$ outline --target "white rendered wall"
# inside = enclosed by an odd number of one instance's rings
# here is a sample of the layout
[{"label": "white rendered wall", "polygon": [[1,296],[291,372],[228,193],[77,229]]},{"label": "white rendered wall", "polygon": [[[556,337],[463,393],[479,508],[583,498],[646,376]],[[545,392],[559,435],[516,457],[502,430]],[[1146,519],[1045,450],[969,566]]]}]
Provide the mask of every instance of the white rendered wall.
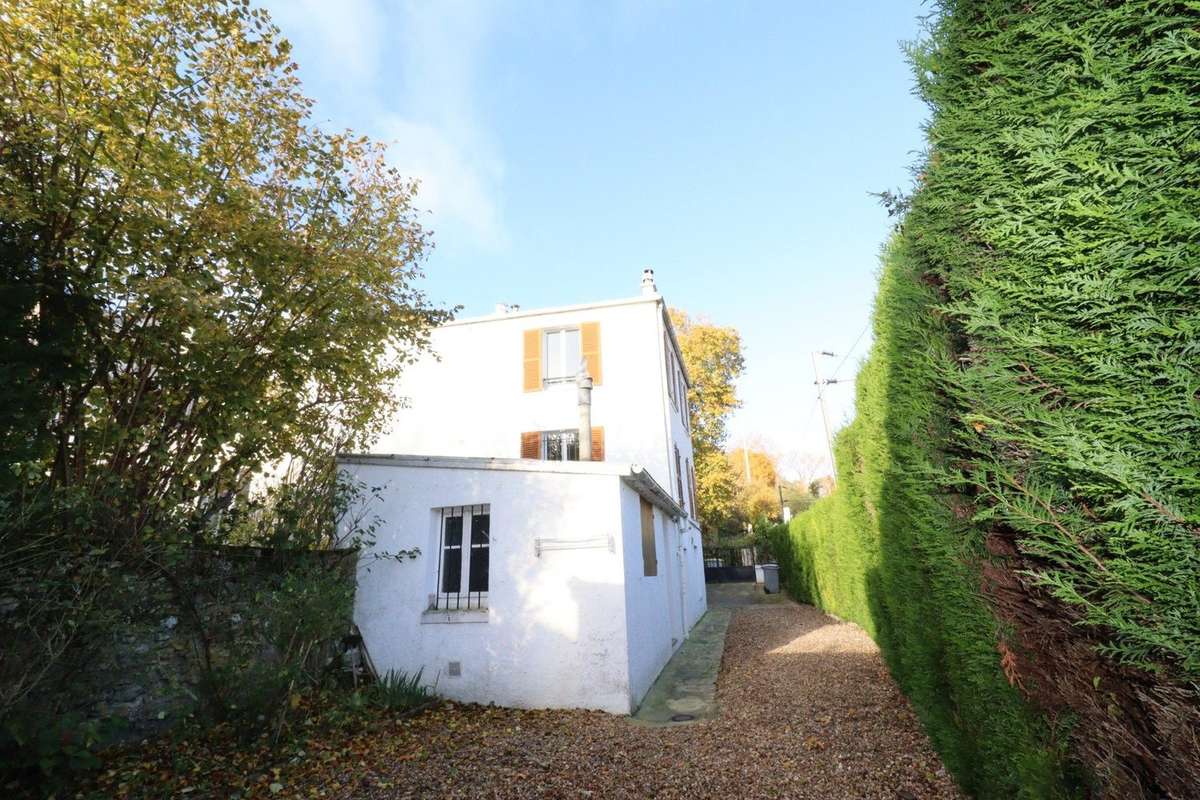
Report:
[{"label": "white rendered wall", "polygon": [[673,614],[670,602],[671,583],[667,568],[671,550],[669,529],[675,525],[658,507],[654,509],[655,540],[658,570],[655,577],[645,577],[641,540],[640,496],[627,487],[621,496],[621,510],[624,530],[628,532],[624,540],[625,580],[625,619],[628,641],[628,665],[632,698],[635,706],[640,702],[683,638],[679,632],[684,620]]},{"label": "white rendered wall", "polygon": [[[695,510],[692,506],[688,465],[693,459],[693,449],[691,437],[685,418],[687,406],[685,400],[676,396],[673,402],[666,383],[674,378],[670,374],[670,361],[666,356],[665,348],[671,347],[676,361],[682,360],[679,351],[668,337],[664,338],[668,321],[660,316],[658,323],[660,329],[658,335],[660,354],[660,380],[663,384],[661,398],[670,470],[668,481],[662,484],[677,501],[687,509],[690,517],[695,518]],[[680,454],[682,490],[675,470],[674,450],[677,446]]]},{"label": "white rendered wall", "polygon": [[[528,708],[581,707],[625,714],[631,711],[626,632],[621,496],[630,491],[617,476],[519,471],[402,467],[348,463],[342,469],[370,486],[383,486],[382,500],[370,509],[380,520],[374,553],[419,547],[423,553],[414,561],[373,560],[368,552],[361,560],[354,614],[377,670],[424,671],[424,681],[437,680],[436,693],[457,700]],[[488,612],[484,615],[460,612],[426,615],[429,594],[435,590],[438,538],[431,508],[484,503],[491,505],[491,541]],[[559,550],[535,556],[534,539],[538,536],[571,539],[613,536],[615,552],[604,549]],[[429,622],[436,618],[462,620],[483,616],[487,622]],[[447,675],[450,661],[461,662],[461,677]]]},{"label": "white rendered wall", "polygon": [[706,587],[704,573],[701,530],[693,521],[685,525],[681,543],[684,553],[684,561],[686,572],[685,613],[689,631],[707,611]]},{"label": "white rendered wall", "polygon": [[[593,391],[592,425],[605,428],[605,461],[640,464],[673,496],[678,495],[664,410],[671,408],[664,391],[662,301],[657,295],[621,303],[552,313],[503,314],[451,323],[432,332],[433,352],[407,368],[394,392],[407,400],[408,407],[399,410],[371,451],[379,453],[519,458],[521,432],[578,428],[577,391],[573,383],[548,387],[525,393],[522,382],[524,330],[577,325],[584,322],[600,322],[602,381]],[[686,457],[690,457],[690,442],[686,442]]]},{"label": "white rendered wall", "polygon": [[631,489],[623,486],[621,505],[624,531],[625,587],[625,608],[628,645],[630,687],[634,706],[639,704],[669,659],[682,643],[707,608],[699,530],[690,520],[676,521],[656,507],[654,512],[657,576],[646,576],[641,543],[640,496]]}]

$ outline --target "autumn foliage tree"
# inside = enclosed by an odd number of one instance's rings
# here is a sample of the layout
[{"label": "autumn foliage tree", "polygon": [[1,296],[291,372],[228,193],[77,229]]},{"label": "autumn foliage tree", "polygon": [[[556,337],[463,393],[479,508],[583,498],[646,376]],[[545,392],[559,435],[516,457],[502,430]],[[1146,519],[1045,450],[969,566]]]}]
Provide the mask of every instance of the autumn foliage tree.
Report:
[{"label": "autumn foliage tree", "polygon": [[265,14],[242,0],[17,0],[0,6],[0,454],[0,581],[7,598],[0,639],[29,644],[0,654],[0,716],[70,673],[55,668],[70,652],[79,652],[103,619],[118,619],[119,576],[173,573],[171,547],[223,541],[225,513],[261,466],[293,453],[332,455],[333,446],[365,442],[389,409],[388,381],[425,345],[429,327],[446,318],[414,287],[429,240],[412,210],[415,185],[387,166],[382,149],[349,133],[325,133],[309,121],[311,103],[301,92],[287,44]]},{"label": "autumn foliage tree", "polygon": [[766,519],[778,520],[781,516],[780,481],[775,457],[764,450],[744,447],[730,450],[725,457],[730,468],[738,477],[739,482],[737,495],[736,516],[740,523],[753,523]]},{"label": "autumn foliage tree", "polygon": [[695,465],[698,516],[705,535],[710,537],[733,521],[737,512],[738,484],[735,472],[731,469],[724,452],[729,416],[740,405],[734,385],[744,370],[740,333],[734,328],[716,326],[701,318],[693,318],[683,311],[672,308],[670,316],[678,338],[684,363],[692,382],[689,397]]}]

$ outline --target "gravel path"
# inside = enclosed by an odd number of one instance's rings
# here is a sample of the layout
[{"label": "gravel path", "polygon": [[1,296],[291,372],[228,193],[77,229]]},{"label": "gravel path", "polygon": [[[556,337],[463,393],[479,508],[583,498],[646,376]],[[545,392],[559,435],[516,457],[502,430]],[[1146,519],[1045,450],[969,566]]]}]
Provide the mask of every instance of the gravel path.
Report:
[{"label": "gravel path", "polygon": [[728,630],[718,689],[720,716],[714,720],[667,728],[642,727],[626,719],[596,712],[525,711],[453,705],[403,722],[392,734],[410,743],[393,740],[387,750],[411,753],[400,758],[372,758],[368,749],[346,788],[357,784],[355,795],[375,797],[502,798],[583,797],[606,798],[899,798],[960,798],[906,702],[889,677],[874,644],[859,628],[833,620],[811,607],[786,604],[738,609]]}]

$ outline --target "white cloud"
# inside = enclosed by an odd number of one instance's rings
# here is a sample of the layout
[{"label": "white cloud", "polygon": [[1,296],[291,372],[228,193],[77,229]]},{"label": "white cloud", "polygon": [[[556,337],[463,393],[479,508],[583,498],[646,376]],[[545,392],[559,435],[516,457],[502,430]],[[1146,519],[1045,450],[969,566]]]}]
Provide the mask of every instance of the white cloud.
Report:
[{"label": "white cloud", "polygon": [[431,225],[436,233],[440,222],[459,224],[483,248],[499,249],[508,243],[498,199],[505,165],[478,114],[477,84],[481,60],[495,31],[495,8],[492,3],[443,0],[435,3],[410,1],[402,4],[396,25],[399,72],[395,102],[380,118],[379,138],[392,142],[389,160],[404,173],[422,180],[417,202],[432,213]]},{"label": "white cloud", "polygon": [[[339,95],[320,106],[335,106],[342,112],[330,127],[351,127],[389,145],[388,160],[405,175],[421,180],[417,206],[431,213],[430,226],[436,235],[447,227],[471,238],[476,246],[493,251],[507,244],[498,197],[505,167],[491,136],[478,117],[477,84],[481,57],[496,30],[493,3],[457,1],[386,3],[379,0],[268,0],[272,15],[286,37],[293,40],[303,77]],[[353,112],[354,120],[341,118]]]},{"label": "white cloud", "polygon": [[382,117],[378,137],[389,144],[388,161],[404,175],[420,180],[417,205],[432,213],[431,227],[437,232],[439,220],[455,221],[463,225],[481,245],[493,250],[503,246],[506,240],[495,197],[495,191],[502,175],[502,164],[460,149],[447,135],[444,130],[395,115]]},{"label": "white cloud", "polygon": [[305,54],[301,64],[303,70],[322,69],[327,79],[347,89],[371,83],[379,65],[383,41],[384,15],[380,6],[373,0],[268,0],[267,4],[273,20],[287,38],[317,45]]}]

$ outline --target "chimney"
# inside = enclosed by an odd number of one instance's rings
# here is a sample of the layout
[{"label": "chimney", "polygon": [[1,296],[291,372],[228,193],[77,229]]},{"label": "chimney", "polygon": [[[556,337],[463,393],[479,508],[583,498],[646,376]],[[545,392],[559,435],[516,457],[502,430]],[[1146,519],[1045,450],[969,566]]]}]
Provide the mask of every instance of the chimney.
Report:
[{"label": "chimney", "polygon": [[576,378],[579,416],[578,444],[580,461],[591,461],[592,451],[591,396],[592,395],[593,381],[586,369],[586,361],[581,360],[580,368]]},{"label": "chimney", "polygon": [[641,286],[641,291],[643,295],[656,295],[658,292],[654,279],[654,273],[653,269],[645,268],[642,273]]}]

